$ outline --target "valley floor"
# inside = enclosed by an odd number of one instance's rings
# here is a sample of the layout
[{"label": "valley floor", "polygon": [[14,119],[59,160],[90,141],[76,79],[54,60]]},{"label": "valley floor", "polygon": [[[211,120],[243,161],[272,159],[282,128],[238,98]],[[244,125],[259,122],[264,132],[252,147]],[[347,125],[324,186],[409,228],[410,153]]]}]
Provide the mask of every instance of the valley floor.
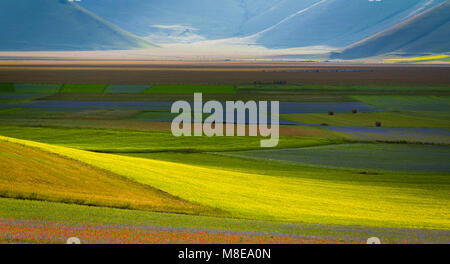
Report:
[{"label": "valley floor", "polygon": [[[227,86],[172,85],[159,87],[150,85],[129,86],[100,84],[90,85],[0,84],[0,209],[0,242],[5,243],[63,243],[68,237],[76,236],[86,243],[362,243],[372,236],[380,237],[384,243],[449,243],[450,217],[450,171],[447,164],[450,143],[449,94],[447,87],[372,86],[327,86],[320,92],[317,86],[266,84]],[[197,90],[204,91],[207,98],[231,99],[236,98],[272,98],[281,100],[280,109],[282,121],[279,146],[270,150],[261,150],[259,137],[174,137],[170,131],[170,105],[174,100],[189,98]],[[216,89],[220,94],[208,93]]]}]

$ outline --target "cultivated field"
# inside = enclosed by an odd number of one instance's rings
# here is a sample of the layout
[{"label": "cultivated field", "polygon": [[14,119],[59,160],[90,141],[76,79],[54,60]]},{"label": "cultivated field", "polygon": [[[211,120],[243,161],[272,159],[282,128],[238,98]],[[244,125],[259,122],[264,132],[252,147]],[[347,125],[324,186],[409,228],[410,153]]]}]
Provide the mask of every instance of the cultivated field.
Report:
[{"label": "cultivated field", "polygon": [[[449,68],[445,66],[391,65],[299,65],[214,63],[210,64],[173,64],[110,62],[70,62],[51,62],[5,63],[0,68],[0,243],[63,243],[68,237],[77,236],[85,243],[362,243],[369,237],[378,236],[385,243],[450,243],[450,169],[448,165],[450,137],[450,89]],[[171,104],[177,100],[193,101],[193,92],[202,92],[204,100],[280,100],[280,143],[275,149],[260,149],[260,137],[174,137],[169,128],[175,115],[170,113]]]},{"label": "cultivated field", "polygon": [[284,81],[290,84],[310,85],[355,86],[394,86],[447,87],[450,82],[450,69],[447,65],[399,64],[344,64],[322,63],[260,63],[238,62],[172,62],[150,61],[110,61],[106,60],[92,61],[57,61],[38,59],[34,61],[4,61],[0,63],[0,83],[46,83],[127,84],[153,84],[170,85],[174,84],[245,85],[254,84],[254,82],[271,83],[275,81]]}]

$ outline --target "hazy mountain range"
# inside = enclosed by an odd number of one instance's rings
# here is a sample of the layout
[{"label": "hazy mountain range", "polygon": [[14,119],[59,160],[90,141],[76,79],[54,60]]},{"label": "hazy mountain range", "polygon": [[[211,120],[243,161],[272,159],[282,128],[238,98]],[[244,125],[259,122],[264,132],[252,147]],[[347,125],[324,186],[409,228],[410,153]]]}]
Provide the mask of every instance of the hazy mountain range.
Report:
[{"label": "hazy mountain range", "polygon": [[149,48],[155,44],[176,43],[187,43],[210,40],[231,39],[239,39],[243,44],[264,46],[270,48],[288,48],[314,46],[327,46],[343,50],[339,56],[346,58],[366,57],[399,50],[419,52],[449,52],[448,25],[450,17],[449,0],[220,0],[84,0],[77,2],[66,0],[1,0],[0,5],[0,16],[2,39],[0,50],[93,50]]}]

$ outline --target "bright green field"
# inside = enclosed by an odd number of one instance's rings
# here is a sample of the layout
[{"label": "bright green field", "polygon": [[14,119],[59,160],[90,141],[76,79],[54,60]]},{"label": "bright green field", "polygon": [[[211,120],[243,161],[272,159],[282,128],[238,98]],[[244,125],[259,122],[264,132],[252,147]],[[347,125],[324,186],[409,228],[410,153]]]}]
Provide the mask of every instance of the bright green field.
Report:
[{"label": "bright green field", "polygon": [[355,114],[349,113],[337,113],[331,116],[331,115],[319,113],[315,114],[283,114],[279,116],[286,120],[293,121],[298,123],[320,125],[325,124],[333,126],[347,126],[370,127],[374,127],[376,122],[380,121],[384,127],[425,127],[448,128],[450,127],[450,117],[448,113],[438,112],[376,112],[374,113],[359,113]]},{"label": "bright green field", "polygon": [[195,93],[216,94],[235,94],[236,90],[235,86],[229,85],[156,85],[151,87],[144,92],[146,93],[165,94],[169,94],[173,93],[178,94],[191,94]]},{"label": "bright green field", "polygon": [[60,91],[62,93],[103,93],[107,86],[106,84],[64,84]]},{"label": "bright green field", "polygon": [[[174,137],[170,131],[147,131],[125,130],[101,129],[71,128],[33,127],[20,127],[0,126],[0,135],[75,148],[99,152],[124,153],[166,151],[212,151],[235,150],[256,149],[260,148],[261,137]],[[311,146],[318,145],[338,143],[344,142],[338,139],[328,139],[313,137],[294,137],[280,137],[278,148]]]},{"label": "bright green field", "polygon": [[[226,211],[235,217],[278,221],[365,226],[440,229],[448,229],[450,224],[450,216],[447,209],[450,203],[448,179],[444,176],[428,176],[429,184],[412,184],[408,182],[393,184],[366,185],[357,181],[349,182],[316,179],[302,176],[305,172],[298,170],[298,177],[287,177],[280,173],[264,175],[229,171],[155,160],[96,153],[56,146],[8,138],[1,138],[12,142],[34,147],[70,158],[127,177],[143,184],[147,184],[181,198]],[[348,174],[348,170],[341,174]],[[399,177],[395,174],[391,177]]]}]

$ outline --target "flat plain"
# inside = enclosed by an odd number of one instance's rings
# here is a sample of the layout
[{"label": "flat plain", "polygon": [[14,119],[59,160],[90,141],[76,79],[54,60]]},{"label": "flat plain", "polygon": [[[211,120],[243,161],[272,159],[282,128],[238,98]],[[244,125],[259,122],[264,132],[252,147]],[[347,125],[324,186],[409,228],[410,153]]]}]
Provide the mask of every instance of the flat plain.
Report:
[{"label": "flat plain", "polygon": [[[1,242],[63,243],[69,233],[77,233],[87,243],[361,243],[371,236],[377,236],[387,243],[449,243],[450,170],[447,164],[450,140],[449,105],[450,91],[449,66],[410,65],[304,64],[273,63],[269,64],[222,62],[212,63],[93,61],[24,61],[0,63],[0,218]],[[280,144],[273,150],[260,149],[260,137],[174,137],[170,131],[170,105],[177,100],[193,100],[193,92],[204,92],[204,100],[281,100]]]}]

